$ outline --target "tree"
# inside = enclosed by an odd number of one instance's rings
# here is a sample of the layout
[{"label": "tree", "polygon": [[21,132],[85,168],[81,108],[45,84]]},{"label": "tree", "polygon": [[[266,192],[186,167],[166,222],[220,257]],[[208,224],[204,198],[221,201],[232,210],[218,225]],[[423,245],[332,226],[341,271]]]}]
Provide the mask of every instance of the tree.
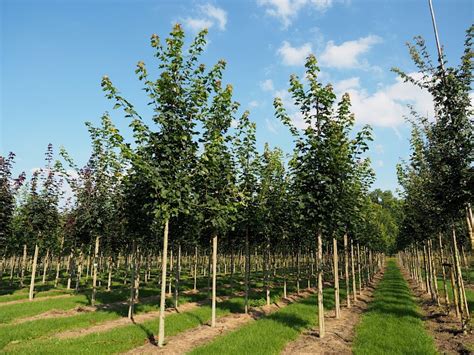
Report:
[{"label": "tree", "polygon": [[170,219],[175,218],[181,214],[188,214],[192,207],[197,204],[192,182],[196,175],[197,153],[198,146],[195,139],[195,126],[209,106],[209,94],[220,79],[224,63],[220,60],[209,72],[198,60],[205,47],[207,30],[200,31],[185,53],[184,48],[184,32],[181,26],[176,24],[166,42],[166,47],[162,46],[159,37],[154,34],[151,38],[151,45],[156,51],[155,56],[159,61],[159,77],[155,80],[149,79],[148,72],[144,63],[139,61],[135,72],[144,84],[144,89],[149,98],[149,104],[154,110],[152,121],[155,127],[150,128],[128,100],[122,97],[107,76],[103,77],[102,86],[107,98],[115,101],[114,108],[123,108],[125,117],[131,119],[130,125],[133,130],[136,147],[133,149],[121,140],[119,144],[132,165],[139,168],[146,175],[152,186],[153,192],[153,211],[155,223],[163,226],[163,239],[160,314],[158,345],[164,346],[164,327],[166,284],[166,270]]},{"label": "tree", "polygon": [[[204,132],[201,141],[204,150],[200,158],[198,167],[200,186],[200,206],[202,210],[204,228],[211,235],[212,243],[212,313],[211,326],[215,327],[216,309],[216,284],[217,262],[217,249],[218,235],[225,235],[231,224],[230,219],[235,208],[234,199],[234,178],[231,153],[228,144],[232,138],[227,133],[232,121],[234,114],[238,107],[237,103],[232,100],[232,87],[228,85],[222,89],[220,79],[213,83],[214,96],[208,111],[202,114]],[[217,77],[222,77],[221,72],[217,72]],[[225,68],[223,62],[220,71]]]},{"label": "tree", "polygon": [[[318,306],[320,337],[324,336],[324,328],[322,250],[322,234],[335,238],[346,230],[349,222],[344,215],[348,199],[346,195],[352,192],[346,185],[350,185],[356,164],[360,160],[360,156],[367,148],[366,140],[370,140],[370,128],[366,126],[357,134],[355,139],[351,140],[348,136],[354,124],[354,119],[349,111],[350,103],[348,94],[344,95],[336,109],[336,98],[331,85],[323,86],[318,80],[319,70],[315,56],[309,55],[306,61],[306,77],[308,84],[308,90],[296,75],[291,76],[289,89],[295,104],[299,107],[301,116],[306,126],[301,132],[294,126],[282,103],[281,99],[277,98],[274,103],[277,117],[288,126],[295,139],[295,153],[291,163],[291,167],[301,215],[308,233],[317,236],[318,256]],[[347,269],[347,255],[346,251],[346,271]]]}]

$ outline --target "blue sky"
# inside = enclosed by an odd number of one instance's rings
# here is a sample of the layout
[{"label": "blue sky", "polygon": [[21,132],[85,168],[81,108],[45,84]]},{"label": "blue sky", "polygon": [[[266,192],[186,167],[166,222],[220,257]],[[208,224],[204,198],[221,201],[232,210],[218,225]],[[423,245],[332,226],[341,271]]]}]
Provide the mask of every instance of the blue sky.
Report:
[{"label": "blue sky", "polygon": [[[203,26],[210,27],[209,42],[203,61],[210,65],[223,57],[228,64],[224,80],[234,85],[235,99],[241,103],[242,109],[250,109],[252,118],[257,124],[259,148],[267,142],[288,152],[292,150],[292,140],[287,130],[274,117],[272,104],[274,96],[282,96],[298,125],[298,115],[286,96],[289,74],[294,73],[302,75],[304,57],[310,52],[315,54],[321,65],[321,81],[332,82],[338,94],[347,91],[351,94],[357,125],[369,123],[373,126],[375,138],[369,154],[378,177],[374,187],[393,190],[397,187],[395,164],[409,154],[409,129],[403,118],[408,103],[413,104],[421,113],[430,114],[432,107],[429,95],[399,80],[389,69],[395,65],[410,73],[414,71],[405,43],[417,35],[425,37],[429,49],[436,54],[427,0],[211,0],[207,1],[77,0],[38,1],[0,0],[1,41],[0,46],[1,75],[0,102],[0,155],[12,151],[18,155],[15,171],[29,171],[43,164],[44,151],[50,141],[56,148],[63,144],[79,164],[84,164],[90,152],[89,138],[84,125],[85,121],[97,122],[104,111],[112,111],[112,104],[105,99],[100,87],[100,77],[107,74],[124,95],[145,111],[146,100],[134,71],[137,61],[144,60],[150,72],[156,63],[148,40],[153,32],[165,38],[174,22],[181,22],[190,38]],[[452,64],[456,64],[463,50],[464,32],[473,21],[473,2],[469,0],[434,0],[441,41]],[[127,121],[114,111],[114,120],[122,131],[127,131]]]}]

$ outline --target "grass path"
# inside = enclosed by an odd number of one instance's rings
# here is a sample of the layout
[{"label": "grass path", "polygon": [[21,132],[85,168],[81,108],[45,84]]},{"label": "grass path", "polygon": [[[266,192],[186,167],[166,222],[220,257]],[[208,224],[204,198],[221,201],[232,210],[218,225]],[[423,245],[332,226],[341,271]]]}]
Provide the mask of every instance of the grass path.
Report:
[{"label": "grass path", "polygon": [[[317,307],[316,294],[309,297],[289,305],[277,311],[254,322],[245,325],[234,331],[219,337],[213,341],[203,346],[194,349],[190,354],[261,354],[279,354],[288,342],[296,339],[304,330],[309,329],[317,325]],[[334,288],[325,287],[324,292],[325,309],[331,309],[334,307]],[[345,297],[345,293],[341,289],[341,298]]]},{"label": "grass path", "polygon": [[389,260],[384,276],[374,293],[374,299],[356,329],[356,335],[353,346],[354,354],[437,354],[434,342],[425,329],[414,299],[407,284],[394,260]]},{"label": "grass path", "polygon": [[[108,331],[99,333],[93,333],[83,336],[71,339],[41,338],[35,339],[27,342],[13,343],[8,344],[2,351],[7,354],[10,353],[14,354],[23,353],[35,354],[56,353],[65,353],[66,349],[68,354],[105,354],[120,353],[134,348],[143,344],[147,341],[147,337],[152,337],[158,326],[157,318],[140,323],[132,324],[112,329]],[[187,312],[170,314],[167,318],[165,330],[167,336],[171,336],[203,324],[209,321],[211,315],[210,306],[206,305],[191,310]],[[243,308],[243,301],[239,298],[218,303],[217,308],[217,315],[220,317],[228,314],[232,312],[242,312]]]}]

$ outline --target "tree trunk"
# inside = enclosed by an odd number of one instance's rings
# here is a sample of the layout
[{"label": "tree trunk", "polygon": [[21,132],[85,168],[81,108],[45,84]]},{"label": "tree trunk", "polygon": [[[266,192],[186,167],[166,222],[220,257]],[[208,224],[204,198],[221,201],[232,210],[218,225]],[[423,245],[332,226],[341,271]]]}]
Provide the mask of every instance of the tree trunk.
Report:
[{"label": "tree trunk", "polygon": [[178,308],[179,304],[179,285],[180,279],[181,259],[181,244],[178,244],[178,257],[175,274],[175,279],[174,296],[174,300],[175,308]]},{"label": "tree trunk", "polygon": [[172,243],[170,250],[170,274],[168,286],[168,293],[171,297],[172,293],[172,283],[174,267],[174,260],[173,255],[174,243]]},{"label": "tree trunk", "polygon": [[34,297],[34,293],[35,281],[36,273],[37,263],[39,248],[37,243],[36,242],[35,247],[34,254],[32,264],[31,279],[30,283],[29,296],[29,300],[32,301]]},{"label": "tree trunk", "polygon": [[130,288],[130,296],[129,303],[128,318],[132,320],[133,320],[134,311],[135,295],[135,290],[136,282],[135,284],[136,276],[136,249],[135,240],[133,240],[132,245],[132,264]]},{"label": "tree trunk", "polygon": [[323,259],[322,240],[322,236],[320,231],[317,236],[318,250],[317,254],[318,258],[318,268],[317,272],[318,276],[318,309],[319,331],[319,335],[322,339],[325,335],[324,313],[323,296]]},{"label": "tree trunk", "polygon": [[82,244],[79,253],[79,262],[77,275],[76,280],[75,291],[78,292],[82,275],[83,269],[83,253],[82,249],[83,247]]},{"label": "tree trunk", "polygon": [[[23,255],[21,269],[20,285],[23,289],[24,285],[24,277],[26,265],[27,255],[27,246],[25,243],[23,246]],[[1,278],[0,280],[1,282]]]},{"label": "tree trunk", "polygon": [[270,264],[270,238],[267,237],[267,242],[266,249],[265,254],[266,252],[265,269],[265,284],[266,300],[266,304],[270,306],[270,286],[269,288],[270,267],[269,262]]},{"label": "tree trunk", "polygon": [[357,291],[356,278],[355,271],[354,254],[354,250],[353,241],[351,238],[351,262],[352,280],[353,296],[354,302],[357,301]]},{"label": "tree trunk", "polygon": [[457,280],[457,285],[459,297],[459,301],[462,321],[462,329],[465,334],[467,330],[466,328],[470,317],[469,310],[462,277],[462,273],[460,265],[459,257],[456,238],[455,230],[453,225],[452,230],[453,252],[455,273]]},{"label": "tree trunk", "polygon": [[193,279],[194,277],[193,290],[196,291],[197,291],[197,278],[198,256],[198,248],[199,247],[195,246],[195,251],[194,264],[194,268],[193,273],[194,271]]},{"label": "tree trunk", "polygon": [[162,348],[164,344],[165,326],[165,306],[166,292],[167,260],[168,242],[169,222],[166,218],[164,229],[163,243],[162,260],[161,290],[160,301],[159,329],[158,340],[158,346]]},{"label": "tree trunk", "polygon": [[233,293],[234,285],[234,244],[232,243],[230,259],[230,287],[231,293]]},{"label": "tree trunk", "polygon": [[97,289],[97,277],[98,265],[99,245],[100,237],[96,235],[95,244],[95,248],[93,262],[93,287],[91,301],[91,305],[94,306],[95,304],[96,295]]},{"label": "tree trunk", "polygon": [[335,315],[336,319],[340,318],[340,301],[339,280],[338,259],[338,253],[337,242],[336,238],[333,238],[333,264],[334,284],[335,306]]},{"label": "tree trunk", "polygon": [[441,261],[441,270],[443,274],[443,282],[444,298],[444,302],[446,306],[446,310],[449,312],[450,303],[449,305],[448,285],[446,283],[446,270],[444,264],[445,264],[444,255],[443,244],[443,240],[441,236],[441,233],[439,233],[439,249]]},{"label": "tree trunk", "polygon": [[43,271],[42,280],[42,284],[44,285],[46,281],[47,271],[48,271],[49,255],[49,249],[48,247],[44,260]]},{"label": "tree trunk", "polygon": [[360,250],[360,246],[358,242],[357,245],[357,256],[358,272],[359,290],[359,294],[362,294],[362,280],[361,263]]},{"label": "tree trunk", "polygon": [[345,258],[344,256],[345,272],[346,293],[347,307],[351,308],[350,292],[349,273],[349,263],[348,240],[347,233],[345,233],[344,236],[344,252]]},{"label": "tree trunk", "polygon": [[423,244],[423,260],[425,272],[425,277],[426,289],[429,296],[431,296],[431,290],[430,279],[431,279],[428,271],[427,254],[426,250],[426,246],[427,245]]},{"label": "tree trunk", "polygon": [[217,262],[217,235],[213,235],[212,238],[212,293],[212,310],[211,327],[215,327],[216,325],[216,284]]},{"label": "tree trunk", "polygon": [[466,217],[468,229],[471,245],[471,250],[474,251],[474,224],[472,211],[470,202],[466,208]]},{"label": "tree trunk", "polygon": [[111,291],[112,278],[113,264],[113,258],[111,254],[108,259],[108,276],[107,291]]},{"label": "tree trunk", "polygon": [[249,236],[249,229],[247,225],[246,229],[245,244],[245,294],[244,307],[245,313],[248,313],[249,309],[248,302],[249,297],[250,279],[250,257]]}]

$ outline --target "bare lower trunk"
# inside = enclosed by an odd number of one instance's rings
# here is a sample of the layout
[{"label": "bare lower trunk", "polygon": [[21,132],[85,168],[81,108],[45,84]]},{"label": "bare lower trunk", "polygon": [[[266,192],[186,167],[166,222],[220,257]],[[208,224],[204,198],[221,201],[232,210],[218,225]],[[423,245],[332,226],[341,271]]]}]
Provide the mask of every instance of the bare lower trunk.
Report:
[{"label": "bare lower trunk", "polygon": [[95,248],[93,262],[93,285],[91,301],[91,305],[94,306],[95,304],[96,295],[97,289],[97,277],[98,265],[99,247],[100,237],[96,235],[95,244]]},{"label": "bare lower trunk", "polygon": [[453,251],[454,266],[455,270],[455,275],[457,283],[457,287],[459,296],[459,302],[461,314],[462,324],[462,329],[464,333],[467,331],[467,325],[469,321],[470,316],[469,314],[469,310],[462,277],[462,273],[460,265],[459,257],[456,238],[455,230],[453,225],[452,231]]},{"label": "bare lower trunk", "polygon": [[79,254],[79,261],[78,270],[76,278],[76,283],[75,288],[76,292],[79,290],[81,278],[82,277],[83,265],[83,258],[82,245]]},{"label": "bare lower trunk", "polygon": [[338,259],[338,253],[337,242],[336,238],[333,238],[333,266],[334,282],[335,304],[335,316],[337,319],[340,318],[340,301],[339,280]]},{"label": "bare lower trunk", "polygon": [[466,208],[466,217],[468,229],[471,245],[471,250],[474,251],[474,224],[472,211],[471,206],[469,203],[468,206]]},{"label": "bare lower trunk", "polygon": [[134,312],[135,297],[136,275],[136,250],[135,241],[133,241],[132,244],[132,266],[130,284],[130,296],[129,301],[128,318],[133,320]]},{"label": "bare lower trunk", "polygon": [[318,263],[317,267],[318,267],[317,273],[318,277],[318,309],[319,331],[319,335],[322,339],[325,335],[324,313],[323,296],[323,258],[322,241],[322,237],[319,231],[317,238],[318,249],[317,253]]},{"label": "bare lower trunk", "polygon": [[245,313],[248,313],[249,309],[248,302],[249,297],[250,279],[250,257],[249,236],[249,229],[247,226],[246,230],[245,243],[245,296],[244,305]]},{"label": "bare lower trunk", "polygon": [[195,249],[194,266],[193,275],[194,273],[193,278],[194,278],[193,289],[195,292],[197,289],[197,269],[198,263],[197,265],[198,259],[198,248],[196,245]]},{"label": "bare lower trunk", "polygon": [[352,280],[352,285],[354,302],[357,301],[357,291],[356,278],[355,271],[354,254],[354,250],[353,241],[351,238],[351,262]]},{"label": "bare lower trunk", "polygon": [[213,235],[212,240],[212,310],[211,315],[212,313],[211,322],[211,327],[215,327],[216,325],[216,284],[217,262],[217,235]]},{"label": "bare lower trunk", "polygon": [[42,284],[45,284],[46,280],[47,273],[48,269],[49,257],[49,250],[48,248],[44,259],[44,260],[42,280]]},{"label": "bare lower trunk", "polygon": [[168,218],[165,222],[164,231],[163,241],[162,262],[161,286],[160,305],[159,325],[158,344],[159,347],[163,347],[164,343],[165,327],[165,305],[166,291],[167,261],[168,241],[168,237],[169,221]]},{"label": "bare lower trunk", "polygon": [[439,233],[439,240],[440,256],[442,268],[443,286],[444,293],[445,299],[445,304],[447,312],[449,312],[450,306],[449,296],[448,292],[446,276],[445,263],[444,252],[441,233]]},{"label": "bare lower trunk", "polygon": [[267,239],[266,249],[265,254],[266,252],[265,258],[266,256],[265,265],[265,284],[266,300],[266,304],[270,306],[270,287],[269,285],[270,281],[269,282],[270,276],[270,240],[268,237]]},{"label": "bare lower trunk", "polygon": [[359,294],[363,293],[362,292],[362,279],[361,264],[360,247],[359,243],[357,243],[357,256],[358,272],[359,290]]},{"label": "bare lower trunk", "polygon": [[[27,255],[27,246],[25,243],[23,246],[23,255],[21,268],[20,285],[22,287],[24,287],[24,277],[26,265]],[[0,280],[1,282],[1,278]]]},{"label": "bare lower trunk", "polygon": [[110,291],[111,289],[112,280],[113,262],[113,257],[111,256],[109,256],[108,265],[108,278],[107,287],[107,291]]},{"label": "bare lower trunk", "polygon": [[35,279],[36,275],[37,262],[39,249],[38,244],[35,244],[35,248],[34,253],[32,264],[31,279],[30,284],[29,295],[29,299],[30,301],[33,300],[34,296]]},{"label": "bare lower trunk", "polygon": [[349,263],[348,240],[347,233],[345,233],[344,236],[344,255],[345,273],[346,293],[347,307],[350,308],[351,306],[350,293],[349,272]]},{"label": "bare lower trunk", "polygon": [[178,308],[179,304],[179,285],[180,279],[181,259],[181,246],[182,245],[178,244],[178,257],[175,274],[175,281],[174,294],[174,298],[175,308]]}]

